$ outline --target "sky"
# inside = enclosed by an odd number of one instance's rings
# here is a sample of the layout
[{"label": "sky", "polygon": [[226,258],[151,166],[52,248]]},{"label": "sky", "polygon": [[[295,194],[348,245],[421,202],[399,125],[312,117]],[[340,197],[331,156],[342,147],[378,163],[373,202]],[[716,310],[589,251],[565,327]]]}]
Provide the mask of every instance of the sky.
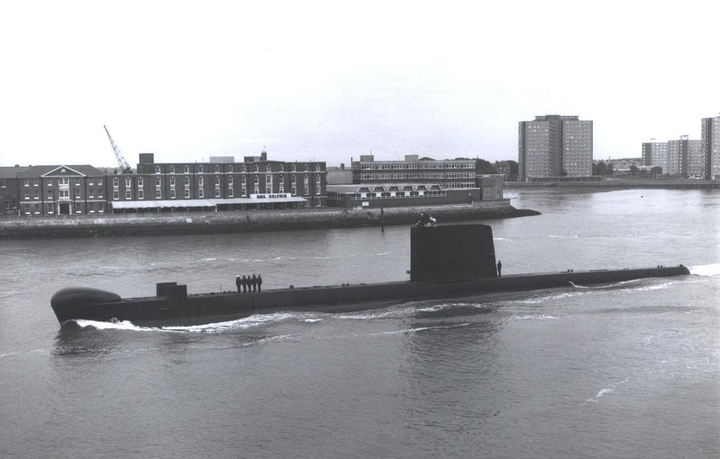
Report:
[{"label": "sky", "polygon": [[491,161],[518,159],[518,122],[547,114],[575,115],[594,122],[594,159],[640,157],[643,141],[676,139],[681,134],[700,139],[700,118],[720,115],[720,4],[717,0],[651,1],[638,0],[413,2],[218,1],[0,0],[0,165],[85,164],[108,168],[117,165],[104,124],[130,165],[136,166],[139,153],[153,152],[157,162],[200,162],[212,156],[235,156],[237,160],[266,150],[270,159],[286,161],[316,160],[335,166],[371,153],[378,160],[402,159],[407,153],[436,158],[477,157]]}]

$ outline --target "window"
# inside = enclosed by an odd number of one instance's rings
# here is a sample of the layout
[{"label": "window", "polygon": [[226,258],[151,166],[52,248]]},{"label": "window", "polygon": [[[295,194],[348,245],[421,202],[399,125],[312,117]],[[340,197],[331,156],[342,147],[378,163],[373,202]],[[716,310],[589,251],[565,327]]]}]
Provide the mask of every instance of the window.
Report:
[{"label": "window", "polygon": [[220,190],[221,189],[217,188],[215,190],[215,197],[218,198],[220,197]]},{"label": "window", "polygon": [[119,198],[119,192],[116,188],[113,192],[113,198],[114,200],[118,200]]},{"label": "window", "polygon": [[103,213],[105,209],[105,204],[104,202],[100,202],[99,204],[98,202],[98,209],[99,213]]},{"label": "window", "polygon": [[201,187],[198,191],[198,197],[200,198],[204,198],[204,191]]},{"label": "window", "polygon": [[98,178],[97,184],[98,186],[102,186],[103,185],[103,181],[102,178]]},{"label": "window", "polygon": [[160,177],[156,177],[155,183],[156,187],[160,187],[161,185],[161,179]]},{"label": "window", "polygon": [[80,180],[79,178],[75,178],[75,186],[80,186]]},{"label": "window", "polygon": [[215,165],[215,171],[216,173],[220,171],[220,169],[219,165]]},{"label": "window", "polygon": [[75,199],[80,199],[81,195],[81,190],[79,189],[75,189]]},{"label": "window", "polygon": [[173,187],[170,191],[170,197],[171,199],[175,199],[176,197],[176,191]]},{"label": "window", "polygon": [[25,179],[24,182],[24,186],[27,187],[28,187],[30,183],[29,179]]},{"label": "window", "polygon": [[309,171],[309,165],[307,164],[305,164],[305,170],[306,172]]},{"label": "window", "polygon": [[199,173],[203,173],[203,166],[201,165],[198,166],[198,171]]},{"label": "window", "polygon": [[190,198],[190,190],[185,188],[184,193],[186,199]]},{"label": "window", "polygon": [[39,199],[39,190],[34,190],[34,199],[37,200]]},{"label": "window", "polygon": [[228,176],[228,185],[232,185],[233,183],[233,176]]},{"label": "window", "polygon": [[59,190],[58,192],[58,196],[61,198],[69,198],[69,190],[67,189],[63,190]]},{"label": "window", "polygon": [[176,173],[175,172],[175,167],[174,165],[170,165],[169,168],[169,172],[172,174]]},{"label": "window", "polygon": [[201,188],[204,184],[204,182],[203,177],[199,177],[198,180],[198,184]]},{"label": "window", "polygon": [[138,191],[138,199],[143,200],[144,198],[144,190],[140,189]]},{"label": "window", "polygon": [[53,200],[53,192],[52,190],[48,190],[47,195],[47,200]]},{"label": "window", "polygon": [[190,182],[190,180],[189,176],[185,176],[184,178],[184,182],[185,186],[189,186]]},{"label": "window", "polygon": [[82,213],[82,204],[80,203],[75,203],[75,208],[74,212],[77,214]]},{"label": "window", "polygon": [[218,184],[220,183],[220,178],[217,174],[215,177],[215,183]]},{"label": "window", "polygon": [[187,174],[189,173],[189,167],[190,166],[186,165],[184,167],[184,173]]},{"label": "window", "polygon": [[4,180],[0,180],[0,188],[6,188],[6,180],[2,179]]},{"label": "window", "polygon": [[233,192],[233,188],[231,186],[228,190],[228,197],[232,198],[234,196]]},{"label": "window", "polygon": [[103,198],[103,190],[102,188],[98,188],[98,198]]},{"label": "window", "polygon": [[245,188],[241,188],[241,195],[243,196],[247,196],[247,189]]},{"label": "window", "polygon": [[171,187],[175,187],[175,178],[176,177],[172,176],[170,178],[170,185]]},{"label": "window", "polygon": [[37,179],[33,179],[33,186],[37,187],[38,185],[39,187],[39,180]]},{"label": "window", "polygon": [[156,199],[160,199],[162,198],[161,191],[162,190],[158,189],[156,191]]},{"label": "window", "polygon": [[259,194],[259,187],[256,186],[254,189],[254,194]]},{"label": "window", "polygon": [[119,179],[118,177],[114,177],[113,180],[113,187],[118,187],[119,185]]},{"label": "window", "polygon": [[132,179],[128,177],[127,179],[126,177],[126,188],[131,188],[132,186]]},{"label": "window", "polygon": [[143,177],[138,177],[138,187],[142,187],[144,182],[143,179]]},{"label": "window", "polygon": [[228,172],[233,172],[233,166],[234,165],[230,164],[228,166]]},{"label": "window", "polygon": [[132,194],[131,190],[126,190],[125,200],[131,200],[132,198]]},{"label": "window", "polygon": [[159,174],[161,173],[161,169],[159,165],[156,165],[155,168],[155,174]]}]

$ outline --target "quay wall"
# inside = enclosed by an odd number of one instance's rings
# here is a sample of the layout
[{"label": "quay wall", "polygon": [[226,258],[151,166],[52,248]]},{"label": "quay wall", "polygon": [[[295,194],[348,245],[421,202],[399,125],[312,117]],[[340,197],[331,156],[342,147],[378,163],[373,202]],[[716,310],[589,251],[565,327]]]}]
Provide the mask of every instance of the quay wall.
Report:
[{"label": "quay wall", "polygon": [[539,215],[539,212],[527,209],[517,209],[511,206],[508,199],[465,205],[425,206],[384,209],[381,220],[381,209],[347,209],[329,208],[255,211],[193,212],[118,214],[99,216],[14,217],[0,219],[0,239],[33,239],[79,237],[144,236],[155,235],[203,234],[322,229],[399,225],[412,224],[418,221],[419,213],[429,213],[440,222],[483,220]]}]

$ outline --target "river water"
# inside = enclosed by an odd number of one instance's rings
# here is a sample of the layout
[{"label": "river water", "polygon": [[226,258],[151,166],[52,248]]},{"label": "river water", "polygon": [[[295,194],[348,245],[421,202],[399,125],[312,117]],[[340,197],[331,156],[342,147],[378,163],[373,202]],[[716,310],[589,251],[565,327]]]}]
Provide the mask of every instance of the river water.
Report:
[{"label": "river water", "polygon": [[187,283],[190,293],[231,289],[236,274],[262,273],[265,288],[406,279],[409,266],[409,229],[405,227],[373,228],[256,234],[21,241],[0,241],[0,458],[354,457],[635,458],[720,458],[720,190],[635,190],[603,192],[544,190],[512,191],[514,206],[540,210],[542,216],[490,221],[504,274],[685,264],[693,275],[666,279],[650,279],[589,288],[583,286],[509,294],[500,298],[413,302],[356,314],[286,313],[254,316],[233,322],[184,328],[158,329],[84,322],[76,329],[61,330],[48,303],[55,290],[71,285],[99,287],[127,296],[153,295],[155,281]]}]

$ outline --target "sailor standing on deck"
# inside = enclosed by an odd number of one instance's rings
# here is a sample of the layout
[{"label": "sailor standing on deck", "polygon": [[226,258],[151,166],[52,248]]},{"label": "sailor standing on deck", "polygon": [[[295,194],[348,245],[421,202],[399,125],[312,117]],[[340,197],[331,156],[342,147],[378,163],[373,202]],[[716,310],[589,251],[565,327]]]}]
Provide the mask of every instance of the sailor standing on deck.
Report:
[{"label": "sailor standing on deck", "polygon": [[257,278],[258,291],[261,291],[262,283],[262,279],[261,275],[258,275]]},{"label": "sailor standing on deck", "polygon": [[246,276],[244,275],[243,274],[241,281],[243,292],[244,294],[247,290],[248,280]]},{"label": "sailor standing on deck", "polygon": [[238,293],[240,293],[242,284],[242,279],[241,281],[240,275],[237,275],[235,283],[236,283],[236,285]]},{"label": "sailor standing on deck", "polygon": [[497,273],[498,277],[501,277],[502,264],[500,260],[498,260],[497,265]]},{"label": "sailor standing on deck", "polygon": [[252,291],[256,291],[257,289],[257,278],[255,274],[253,274],[251,279],[250,280],[250,284],[252,288]]}]

